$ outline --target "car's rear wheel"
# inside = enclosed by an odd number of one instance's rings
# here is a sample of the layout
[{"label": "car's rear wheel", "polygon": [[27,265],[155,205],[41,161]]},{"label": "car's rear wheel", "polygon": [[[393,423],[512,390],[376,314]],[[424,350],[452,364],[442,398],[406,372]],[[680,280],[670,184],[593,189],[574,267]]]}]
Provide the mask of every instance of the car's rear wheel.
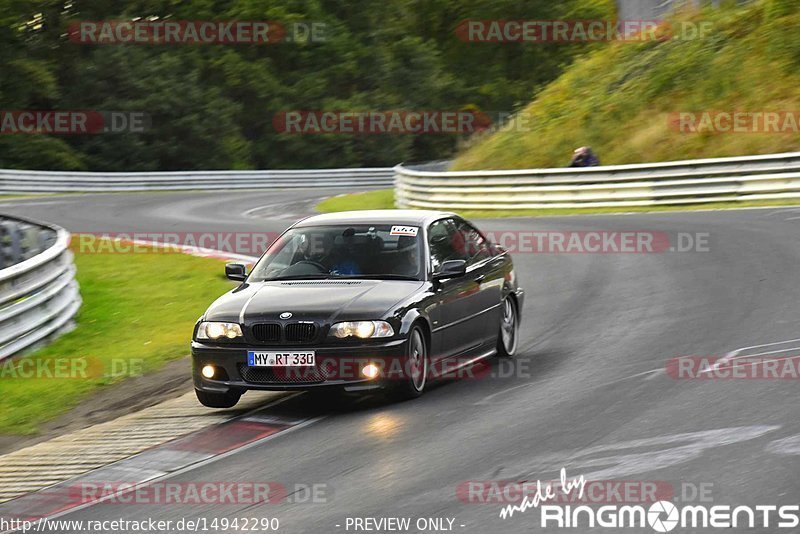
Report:
[{"label": "car's rear wheel", "polygon": [[226,393],[219,393],[207,392],[195,389],[197,398],[202,405],[212,408],[231,408],[237,404],[241,397],[241,393],[236,391],[230,391]]},{"label": "car's rear wheel", "polygon": [[403,368],[403,375],[398,383],[390,390],[391,396],[399,400],[409,399],[419,397],[424,391],[428,376],[428,358],[427,347],[424,334],[421,327],[415,325],[409,334],[407,345],[407,352]]},{"label": "car's rear wheel", "polygon": [[519,324],[516,303],[512,297],[508,296],[503,299],[501,306],[502,310],[502,315],[497,345],[497,352],[500,357],[510,358],[515,355],[517,348]]}]

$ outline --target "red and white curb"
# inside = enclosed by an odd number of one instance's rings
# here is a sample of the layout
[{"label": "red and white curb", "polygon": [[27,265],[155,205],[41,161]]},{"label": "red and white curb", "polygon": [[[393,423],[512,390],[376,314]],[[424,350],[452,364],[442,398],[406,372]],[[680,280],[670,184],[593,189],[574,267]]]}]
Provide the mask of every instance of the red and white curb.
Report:
[{"label": "red and white curb", "polygon": [[[302,427],[322,419],[324,416],[299,417],[290,410],[282,412],[280,404],[297,395],[287,395],[249,413],[214,426],[197,431],[149,449],[130,457],[66,480],[34,493],[29,493],[0,505],[0,517],[8,523],[12,521],[35,521],[45,518],[51,518],[101,503],[115,496],[214,461],[263,442],[285,432]],[[110,482],[121,489],[100,499],[87,502],[75,487]]]}]

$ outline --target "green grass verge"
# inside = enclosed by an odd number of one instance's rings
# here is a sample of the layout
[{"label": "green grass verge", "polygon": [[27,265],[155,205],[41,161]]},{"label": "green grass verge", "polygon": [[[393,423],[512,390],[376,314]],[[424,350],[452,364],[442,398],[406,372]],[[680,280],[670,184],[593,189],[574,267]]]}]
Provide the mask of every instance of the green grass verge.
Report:
[{"label": "green grass verge", "polygon": [[[168,361],[178,359],[188,354],[193,324],[214,299],[231,288],[231,283],[224,278],[222,261],[173,253],[154,252],[141,254],[76,254],[75,258],[83,303],[77,318],[77,328],[49,345],[25,357],[35,362],[79,361],[78,378],[20,378],[21,373],[10,368],[6,364],[0,365],[0,379],[3,408],[0,412],[0,434],[34,434],[42,424],[69,410],[92,393],[123,380],[125,375],[110,376],[113,361],[117,361],[116,370],[138,366],[146,373],[155,371]],[[86,371],[82,371],[82,361],[89,361]]]},{"label": "green grass verge", "polygon": [[592,145],[605,165],[788,152],[800,149],[800,137],[789,122],[785,133],[726,133],[704,128],[702,133],[685,132],[678,129],[677,112],[796,112],[800,107],[800,15],[796,0],[762,0],[737,8],[734,2],[723,2],[720,8],[682,11],[671,21],[675,27],[709,28],[703,37],[643,42],[614,42],[600,48],[571,65],[560,78],[542,90],[524,110],[527,130],[510,128],[474,140],[455,160],[453,170],[509,169],[563,167],[569,163],[574,148],[584,145]]},{"label": "green grass verge", "polygon": [[394,209],[394,189],[387,189],[360,193],[340,195],[326,199],[316,205],[317,211],[324,213],[338,212],[356,210],[390,209]]},{"label": "green grass verge", "polygon": [[[779,206],[800,205],[800,200],[794,201],[788,200],[776,200],[712,203],[681,206],[655,206],[620,208],[572,208],[525,210],[454,210],[464,217],[473,219],[486,218],[530,217],[615,213],[623,213],[708,210]],[[389,189],[363,193],[343,195],[327,199],[316,206],[317,211],[325,213],[357,210],[392,209],[394,201],[393,190]]]}]

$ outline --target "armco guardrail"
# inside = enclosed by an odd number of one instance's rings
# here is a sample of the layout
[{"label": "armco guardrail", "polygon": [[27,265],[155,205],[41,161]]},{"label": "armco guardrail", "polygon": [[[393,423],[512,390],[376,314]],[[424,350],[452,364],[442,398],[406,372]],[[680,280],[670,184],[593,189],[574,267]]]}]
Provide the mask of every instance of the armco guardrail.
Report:
[{"label": "armco guardrail", "polygon": [[494,171],[449,172],[438,170],[441,164],[409,168],[398,165],[395,169],[396,205],[402,208],[501,210],[558,208],[651,206],[800,198],[800,152],[786,154],[599,167],[582,169],[549,169]]},{"label": "armco guardrail", "polygon": [[365,168],[361,169],[231,171],[212,171],[132,173],[0,170],[0,193],[145,191],[154,190],[203,190],[313,188],[321,187],[338,188],[391,187],[394,171],[390,168]]},{"label": "armco guardrail", "polygon": [[81,302],[76,280],[72,254],[68,247],[70,235],[64,229],[36,222],[0,215],[0,238],[4,261],[13,264],[0,270],[0,360],[13,356],[42,342],[70,328]]}]

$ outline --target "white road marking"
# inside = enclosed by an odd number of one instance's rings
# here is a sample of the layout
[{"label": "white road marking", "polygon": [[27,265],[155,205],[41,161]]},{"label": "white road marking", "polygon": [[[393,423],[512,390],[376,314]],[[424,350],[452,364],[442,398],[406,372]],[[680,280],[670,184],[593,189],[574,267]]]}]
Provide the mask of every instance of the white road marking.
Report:
[{"label": "white road marking", "polygon": [[[291,199],[286,201],[267,204],[251,208],[241,213],[244,218],[257,218],[262,219],[266,218],[284,220],[297,220],[315,211],[312,206],[329,197],[319,197],[300,199]],[[265,217],[258,217],[256,213],[269,210]],[[291,213],[286,211],[287,208],[293,209]],[[304,212],[300,214],[296,213],[298,209]]]},{"label": "white road marking", "polygon": [[260,206],[255,207],[247,210],[241,213],[242,216],[246,218],[254,218],[253,215],[256,212],[261,211],[266,209],[270,209],[282,206],[287,203],[271,203],[273,204],[268,204]]},{"label": "white road marking", "polygon": [[[761,348],[765,348],[784,344],[800,342],[800,339],[793,339],[784,341],[764,344],[740,348],[730,352],[715,362],[713,366],[698,371],[698,373],[707,373],[719,370],[721,365],[740,358],[747,358],[781,353],[793,350],[800,351],[800,345],[772,351],[768,351],[752,354],[740,354],[744,351]],[[662,367],[632,375],[597,387],[601,387],[641,376],[651,375],[645,378],[645,382],[653,379],[666,372],[666,367]],[[786,358],[772,359],[769,361],[783,361],[800,358],[800,354]],[[764,362],[756,362],[748,365],[758,365]]]},{"label": "white road marking", "polygon": [[[764,365],[767,361],[772,362],[777,362],[788,361],[800,358],[800,355],[783,358],[774,358],[764,361],[748,363],[739,366],[742,367],[754,367],[758,365]],[[729,366],[723,367],[715,366],[715,370],[727,369],[731,369],[733,366]],[[710,369],[708,370],[699,371],[700,373],[705,372],[710,372]],[[749,355],[746,357],[753,357],[758,355]]]},{"label": "white road marking", "polygon": [[649,372],[650,376],[649,376],[644,380],[647,381],[652,380],[664,373],[666,372],[666,368],[659,368]]},{"label": "white road marking", "polygon": [[491,476],[495,478],[524,480],[532,473],[540,472],[543,466],[569,465],[571,469],[577,469],[589,480],[620,479],[668,468],[697,460],[708,454],[718,451],[720,447],[753,440],[783,428],[778,425],[758,425],[754,426],[725,428],[651,437],[599,445],[593,445],[585,448],[542,455],[534,458],[518,468],[519,472]]},{"label": "white road marking", "polygon": [[772,351],[766,351],[754,354],[742,354],[743,352],[755,349],[759,349],[800,342],[800,339],[794,339],[783,341],[770,343],[740,348],[730,352],[715,362],[713,366],[699,371],[699,373],[706,373],[719,370],[721,365],[740,358],[747,357],[754,357],[780,353],[792,350],[800,350],[800,347],[795,346]]}]

